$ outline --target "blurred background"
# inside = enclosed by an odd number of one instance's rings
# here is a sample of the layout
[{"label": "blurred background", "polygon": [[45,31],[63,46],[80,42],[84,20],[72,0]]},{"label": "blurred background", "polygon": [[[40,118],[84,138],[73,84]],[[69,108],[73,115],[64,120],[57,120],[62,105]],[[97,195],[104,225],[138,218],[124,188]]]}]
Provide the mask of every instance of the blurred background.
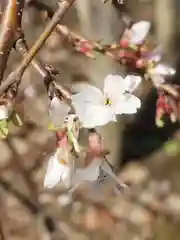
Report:
[{"label": "blurred background", "polygon": [[[104,127],[97,129],[102,135],[104,145],[111,150],[108,160],[116,167],[119,178],[129,185],[132,192],[132,197],[123,196],[112,197],[111,192],[102,190],[103,202],[98,202],[93,199],[78,199],[70,205],[66,206],[65,199],[66,195],[58,187],[52,190],[43,189],[43,182],[49,156],[56,150],[54,134],[47,129],[49,120],[48,113],[48,99],[41,75],[30,65],[24,74],[19,93],[17,108],[24,122],[21,128],[10,126],[10,134],[7,139],[0,142],[0,240],[14,240],[79,239],[87,239],[160,240],[175,240],[180,238],[180,145],[180,137],[179,124],[167,123],[163,129],[155,126],[155,115],[157,92],[147,84],[142,84],[135,94],[142,99],[143,105],[139,112],[134,116],[120,116],[117,124],[111,123]],[[76,2],[64,17],[62,24],[67,25],[69,29],[81,35],[89,40],[100,41],[104,43],[118,42],[123,31],[122,12],[128,15],[135,21],[149,20],[152,24],[149,40],[155,44],[162,46],[165,60],[176,68],[176,73],[171,80],[179,85],[180,70],[179,47],[179,20],[180,2],[176,0],[124,0],[122,5],[115,0],[109,1],[104,5],[101,0],[76,0]],[[101,88],[105,76],[110,73],[115,73],[121,75],[125,73],[123,67],[104,55],[97,54],[95,61],[75,51],[63,36],[54,31],[41,50],[37,57],[43,64],[49,64],[61,71],[56,81],[68,86],[73,86],[82,81],[87,81]],[[54,12],[57,8],[57,0],[28,0],[23,13],[23,29],[28,46],[32,46],[44,29],[48,21],[47,16],[47,11]],[[4,78],[17,67],[22,58],[13,50],[9,59]]]}]

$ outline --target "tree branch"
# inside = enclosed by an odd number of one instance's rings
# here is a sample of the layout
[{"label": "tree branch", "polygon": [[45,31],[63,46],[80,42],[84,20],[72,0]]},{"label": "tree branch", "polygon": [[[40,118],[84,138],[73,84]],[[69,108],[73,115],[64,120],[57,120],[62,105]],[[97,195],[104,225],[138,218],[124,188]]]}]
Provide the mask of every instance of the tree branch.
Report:
[{"label": "tree branch", "polygon": [[[47,71],[47,70],[41,62],[35,58],[33,58],[31,62],[32,66],[37,70],[39,74],[43,77],[46,88],[48,89],[49,85],[49,83],[53,81],[53,78],[49,71]],[[16,51],[19,53],[20,53],[21,56],[26,57],[28,52],[28,47],[25,40],[21,38],[19,38],[16,43],[15,46]]]},{"label": "tree branch", "polygon": [[71,6],[74,2],[76,0],[69,0],[65,1],[65,0],[59,5],[61,5],[54,15],[52,19],[47,26],[44,31],[39,38],[35,43],[33,46],[29,51],[26,56],[20,64],[16,69],[15,71],[10,74],[0,87],[0,96],[5,91],[13,84],[19,84],[22,76],[24,72],[33,59],[42,47],[52,32],[53,32],[57,25]]},{"label": "tree branch", "polygon": [[[44,79],[44,83],[46,87],[47,91],[49,91],[50,84],[53,83],[53,87],[55,91],[59,91],[60,93],[69,104],[69,101],[71,97],[70,92],[62,86],[61,85],[59,82],[58,85],[54,82],[54,77],[49,69],[43,65],[40,61],[35,58],[33,58],[31,62],[32,66],[36,69],[43,78]],[[15,48],[22,56],[26,57],[28,53],[28,47],[25,40],[21,38],[16,42]]]},{"label": "tree branch", "polygon": [[4,72],[10,52],[16,40],[16,33],[17,35],[21,28],[22,8],[23,10],[25,0],[7,0],[2,3],[5,3],[1,5],[3,10],[3,12],[1,24],[0,39],[0,82],[2,81]]}]

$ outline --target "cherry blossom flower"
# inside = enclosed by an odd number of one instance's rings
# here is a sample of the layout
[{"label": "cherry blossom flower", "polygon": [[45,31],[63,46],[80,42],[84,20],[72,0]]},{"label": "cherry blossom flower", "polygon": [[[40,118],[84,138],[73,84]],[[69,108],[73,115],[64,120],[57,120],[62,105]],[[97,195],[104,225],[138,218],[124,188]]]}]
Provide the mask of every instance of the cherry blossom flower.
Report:
[{"label": "cherry blossom flower", "polygon": [[68,114],[69,110],[70,112],[70,107],[65,103],[58,98],[59,97],[55,97],[51,100],[49,110],[49,114],[51,121],[51,125],[54,127],[51,127],[57,129],[62,127],[62,123],[63,124],[65,119]]},{"label": "cherry blossom flower", "polygon": [[68,164],[68,158],[62,152],[60,148],[59,148],[54,155],[50,157],[44,182],[44,187],[51,188],[55,187],[58,183],[62,182],[67,188],[70,187],[70,179],[72,179],[72,183],[71,186],[78,186],[85,181],[95,181],[98,179],[99,175],[99,169],[101,162],[102,161],[98,159],[94,159],[87,167],[83,168],[77,168],[74,173],[70,171],[70,167]]},{"label": "cherry blossom flower", "polygon": [[165,64],[160,64],[160,63],[158,64],[153,68],[148,71],[151,73],[158,74],[163,76],[168,75],[174,75],[176,71],[174,70],[176,69],[174,69],[169,66]]},{"label": "cherry blossom flower", "polygon": [[[91,139],[91,148],[94,153],[94,151],[96,152],[87,167],[82,168],[78,168],[73,171],[71,171],[71,167],[68,163],[68,153],[66,145],[67,144],[65,139],[62,134],[61,136],[63,140],[64,141],[61,140],[60,146],[57,150],[55,154],[51,157],[50,158],[44,182],[44,187],[51,188],[55,187],[59,182],[63,183],[67,189],[68,188],[71,187],[68,194],[72,194],[79,186],[85,182],[97,182],[98,185],[99,183],[100,169],[102,168],[104,172],[108,174],[117,184],[121,185],[121,187],[124,187],[124,185],[116,176],[113,172],[113,171],[107,163],[105,163],[105,160],[103,155],[97,153],[97,148],[102,148],[101,142],[97,143],[95,139],[95,133],[93,135],[93,139]],[[97,138],[99,134],[96,134]],[[93,140],[93,145],[92,143]]]},{"label": "cherry blossom flower", "polygon": [[155,86],[157,86],[164,83],[165,81],[163,77],[158,74],[154,73],[150,73],[149,75],[151,78]]},{"label": "cherry blossom flower", "polygon": [[93,128],[97,126],[101,126],[106,124],[109,122],[116,122],[116,114],[132,114],[136,113],[138,108],[140,108],[141,104],[140,100],[132,94],[141,81],[141,78],[138,76],[128,75],[127,77],[123,78],[117,75],[108,75],[104,81],[104,87],[103,91],[91,85],[87,84],[87,87],[78,93],[72,96],[72,103],[75,109],[77,115],[83,127],[88,128]]},{"label": "cherry blossom flower", "polygon": [[131,29],[130,30],[131,35],[130,42],[132,44],[141,44],[146,37],[150,29],[151,24],[149,23],[151,22],[145,21],[141,21],[139,22],[138,22],[132,25]]},{"label": "cherry blossom flower", "polygon": [[[122,189],[122,188],[126,190],[128,187],[117,177],[108,163],[104,158],[100,157],[95,157],[88,166],[84,168],[77,168],[75,172],[72,179],[73,184],[73,188],[70,191],[71,193],[77,189],[81,184],[87,181],[87,182],[96,183],[97,185],[101,184],[104,179],[102,179],[102,170],[104,174],[103,176],[107,176],[107,175],[117,184],[118,188]],[[100,177],[101,175],[101,179],[99,179]]]},{"label": "cherry blossom flower", "polygon": [[[75,169],[71,167],[69,159],[68,150],[68,140],[66,134],[62,131],[58,131],[57,134],[58,144],[58,148],[54,155],[50,157],[46,174],[44,182],[44,187],[51,188],[55,186],[60,182],[64,184],[66,188],[70,188],[69,193],[70,195],[82,184],[87,181],[90,182],[97,182],[99,185],[100,169],[102,168],[104,172],[108,174],[116,183],[122,185],[121,181],[117,178],[110,166],[105,163],[105,158],[106,152],[102,144],[101,138],[99,134],[92,130],[89,134],[87,155],[91,155],[88,162],[88,166],[86,163],[84,168],[79,168]],[[85,161],[88,159],[85,156]]]},{"label": "cherry blossom flower", "polygon": [[86,167],[82,168],[77,168],[76,170],[72,171],[71,170],[71,166],[70,166],[68,158],[67,137],[63,132],[58,132],[58,148],[56,152],[53,156],[50,157],[46,174],[44,182],[44,186],[50,188],[54,187],[56,185],[60,182],[62,182],[67,188],[71,186],[72,187],[72,191],[74,190],[85,181],[91,181],[89,182],[95,181],[98,179],[100,172],[100,167],[103,157],[98,154],[94,154],[92,159],[90,163]]},{"label": "cherry blossom flower", "polygon": [[100,166],[102,162],[102,158],[94,158],[88,166],[84,168],[77,168],[74,175],[72,179],[73,179],[73,185],[78,185],[85,181],[96,181],[98,179],[100,172]]},{"label": "cherry blossom flower", "polygon": [[70,168],[68,163],[69,157],[69,155],[67,145],[67,139],[65,136],[62,141],[61,139],[61,145],[56,151],[54,155],[50,157],[46,173],[44,181],[44,187],[51,188],[52,188],[60,182],[61,182],[68,188],[70,185]]},{"label": "cherry blossom flower", "polygon": [[175,74],[175,70],[172,68],[164,64],[160,64],[160,63],[158,64],[154,67],[148,69],[148,74],[151,78],[155,86],[159,86],[157,85],[162,84],[165,82],[164,77],[167,75],[173,75]]},{"label": "cherry blossom flower", "polygon": [[147,59],[149,62],[159,62],[162,58],[162,51],[163,53],[162,48],[162,46],[160,45],[158,46],[151,52],[150,52],[143,54],[143,58]]}]

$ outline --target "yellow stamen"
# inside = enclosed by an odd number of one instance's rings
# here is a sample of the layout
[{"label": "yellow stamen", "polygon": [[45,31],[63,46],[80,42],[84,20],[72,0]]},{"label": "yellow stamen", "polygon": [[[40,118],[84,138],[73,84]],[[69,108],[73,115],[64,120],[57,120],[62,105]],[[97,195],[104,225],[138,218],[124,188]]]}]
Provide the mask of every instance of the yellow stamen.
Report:
[{"label": "yellow stamen", "polygon": [[154,63],[152,61],[148,61],[148,69],[150,69],[154,68]]},{"label": "yellow stamen", "polygon": [[106,98],[104,102],[105,106],[111,106],[112,104],[112,102],[110,98]]},{"label": "yellow stamen", "polygon": [[67,165],[66,161],[63,159],[59,159],[59,163],[63,165]]},{"label": "yellow stamen", "polygon": [[131,48],[131,49],[136,51],[137,49],[138,51],[138,47],[137,46],[133,44],[129,44],[129,46],[127,47]]},{"label": "yellow stamen", "polygon": [[58,129],[58,128],[51,123],[49,123],[48,126],[48,130],[55,131]]}]

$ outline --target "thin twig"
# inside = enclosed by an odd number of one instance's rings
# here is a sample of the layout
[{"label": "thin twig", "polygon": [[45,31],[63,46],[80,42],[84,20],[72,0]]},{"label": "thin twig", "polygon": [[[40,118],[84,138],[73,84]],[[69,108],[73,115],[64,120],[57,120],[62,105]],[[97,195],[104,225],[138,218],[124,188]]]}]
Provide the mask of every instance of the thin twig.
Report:
[{"label": "thin twig", "polygon": [[[37,70],[39,74],[43,77],[46,88],[48,89],[50,82],[54,81],[53,80],[53,78],[49,71],[47,71],[47,70],[40,61],[35,58],[33,58],[31,62],[32,66]],[[20,38],[19,38],[16,43],[15,46],[16,51],[19,53],[20,53],[21,56],[26,57],[29,49],[28,50],[28,46],[25,40],[26,39]],[[23,36],[23,34],[20,35]]]},{"label": "thin twig", "polygon": [[33,59],[42,47],[50,35],[54,30],[65,14],[74,2],[76,0],[68,0],[61,2],[59,9],[57,10],[52,19],[47,26],[43,32],[33,46],[29,51],[26,56],[20,64],[16,69],[15,71],[10,74],[0,87],[0,95],[2,95],[4,91],[5,91],[13,84],[19,84],[22,76],[24,72]]},{"label": "thin twig", "polygon": [[25,0],[10,0],[6,1],[3,1],[7,3],[2,6],[4,7],[1,22],[0,42],[0,82],[2,81],[3,77],[4,70],[5,70],[9,54],[16,40],[16,34],[18,35],[19,30],[20,32],[21,26],[22,11],[23,9]]}]

